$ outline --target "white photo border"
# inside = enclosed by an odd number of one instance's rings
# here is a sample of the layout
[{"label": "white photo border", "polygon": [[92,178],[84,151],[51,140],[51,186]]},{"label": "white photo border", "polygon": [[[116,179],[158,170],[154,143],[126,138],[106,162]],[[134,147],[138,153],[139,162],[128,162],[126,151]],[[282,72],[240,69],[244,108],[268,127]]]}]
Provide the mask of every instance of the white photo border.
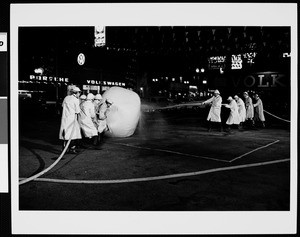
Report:
[{"label": "white photo border", "polygon": [[[292,234],[296,233],[297,207],[297,100],[297,16],[297,3],[121,3],[100,3],[98,4],[11,4],[10,35],[11,70],[10,68],[11,122],[11,172],[12,234]],[[243,211],[229,212],[200,211],[186,212],[164,212],[80,211],[19,211],[18,161],[19,157],[18,98],[18,27],[29,26],[94,26],[99,24],[109,26],[291,26],[291,152],[291,187],[290,211],[250,212]]]}]

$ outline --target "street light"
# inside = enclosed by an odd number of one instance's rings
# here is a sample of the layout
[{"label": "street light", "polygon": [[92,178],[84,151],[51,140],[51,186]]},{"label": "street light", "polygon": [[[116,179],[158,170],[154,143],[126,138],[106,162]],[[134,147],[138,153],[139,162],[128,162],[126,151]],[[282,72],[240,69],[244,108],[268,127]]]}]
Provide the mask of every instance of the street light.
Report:
[{"label": "street light", "polygon": [[37,74],[43,75],[44,71],[44,69],[42,68],[38,68],[33,71]]}]

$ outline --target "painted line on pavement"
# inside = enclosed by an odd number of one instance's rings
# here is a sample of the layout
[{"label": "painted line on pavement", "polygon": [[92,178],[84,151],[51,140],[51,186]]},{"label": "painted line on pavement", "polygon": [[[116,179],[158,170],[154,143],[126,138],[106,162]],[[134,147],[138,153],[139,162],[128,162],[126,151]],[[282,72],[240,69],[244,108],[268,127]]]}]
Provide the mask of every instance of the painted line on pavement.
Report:
[{"label": "painted line on pavement", "polygon": [[[229,137],[223,135],[226,133],[220,132],[212,132],[200,131],[196,132],[195,130],[189,130],[193,132],[193,133],[188,136],[199,136],[197,135],[208,137],[220,137],[226,139]],[[268,138],[261,138],[254,135],[253,137],[246,136],[238,137],[236,137],[240,140],[241,139],[243,139],[248,140],[246,139],[255,140],[273,141],[274,141],[274,139]],[[139,137],[135,137],[131,136],[132,137],[114,138],[110,138],[114,141],[131,140],[140,140],[140,138]],[[242,132],[241,135],[244,135]],[[179,130],[178,128],[177,130]],[[172,133],[174,133],[173,131]],[[280,138],[279,136],[278,138]],[[283,138],[285,138],[284,136]]]},{"label": "painted line on pavement", "polygon": [[204,159],[217,161],[221,162],[225,162],[227,163],[230,161],[215,158],[203,156],[201,156],[189,154],[184,153],[180,152],[172,151],[163,149],[159,149],[155,148],[144,147],[133,145],[122,143],[110,142],[110,144],[115,144],[125,146],[141,149],[156,151],[164,152],[168,153],[181,155],[186,156],[197,158],[201,158]]},{"label": "painted line on pavement", "polygon": [[228,162],[230,163],[256,151],[263,149],[276,143],[280,141],[279,139],[268,144],[254,149],[239,156],[234,158],[234,159],[228,161],[228,160],[219,159],[210,157],[193,155],[180,152],[173,151],[161,149],[154,148],[144,147],[133,145],[123,143],[115,142],[110,142],[110,144],[116,144],[124,146],[132,147],[140,149],[152,150],[157,151],[165,152],[173,154],[182,155],[191,157],[204,159],[217,161],[222,162]]},{"label": "painted line on pavement", "polygon": [[[233,166],[217,168],[212,169],[193,172],[175,174],[159,176],[148,177],[140,178],[122,179],[110,180],[74,180],[60,179],[42,178],[38,178],[32,181],[47,182],[61,183],[76,184],[114,184],[127,183],[140,182],[153,181],[178,178],[184,177],[195,176],[205,174],[218,172],[231,170],[262,166],[285,162],[290,161],[289,157],[288,159],[275,160],[271,161],[249,164]],[[20,178],[21,181],[25,178]]]},{"label": "painted line on pavement", "polygon": [[280,141],[281,140],[277,140],[275,141],[274,141],[268,144],[257,148],[252,150],[253,151],[250,151],[239,156],[229,161],[230,162],[232,162],[241,158],[258,150],[265,148],[274,144]]}]

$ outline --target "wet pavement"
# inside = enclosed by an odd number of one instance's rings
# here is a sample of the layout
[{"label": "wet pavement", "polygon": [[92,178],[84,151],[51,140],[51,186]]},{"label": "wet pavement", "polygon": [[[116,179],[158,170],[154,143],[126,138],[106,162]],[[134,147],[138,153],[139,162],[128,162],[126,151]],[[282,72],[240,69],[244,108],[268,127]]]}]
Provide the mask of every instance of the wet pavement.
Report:
[{"label": "wet pavement", "polygon": [[[233,129],[231,134],[214,129],[208,133],[206,127],[206,111],[181,111],[165,112],[143,113],[135,135],[128,138],[105,138],[105,142],[97,148],[91,146],[80,149],[78,154],[66,154],[60,162],[52,169],[41,177],[48,180],[33,181],[19,186],[20,210],[121,210],[134,211],[138,210],[149,211],[194,211],[209,210],[213,211],[250,210],[289,210],[290,188],[290,137],[289,127],[284,124],[269,124],[266,129],[248,130]],[[20,143],[19,174],[20,178],[30,177],[48,167],[57,159],[61,152],[61,144],[58,138],[60,119],[59,116],[41,118],[34,120],[26,118],[20,120]],[[85,181],[88,183],[71,183],[75,181]]]}]

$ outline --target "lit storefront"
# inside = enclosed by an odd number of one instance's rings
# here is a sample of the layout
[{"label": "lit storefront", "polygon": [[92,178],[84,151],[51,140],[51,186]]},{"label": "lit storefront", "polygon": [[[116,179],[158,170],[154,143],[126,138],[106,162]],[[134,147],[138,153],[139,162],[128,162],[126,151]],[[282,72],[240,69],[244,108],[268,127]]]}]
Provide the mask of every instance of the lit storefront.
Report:
[{"label": "lit storefront", "polygon": [[19,79],[19,98],[29,98],[37,100],[56,101],[61,100],[64,96],[66,92],[67,85],[71,84],[70,78],[66,77],[56,76],[36,75],[32,74],[20,81]]},{"label": "lit storefront", "polygon": [[126,83],[124,82],[109,81],[91,80],[86,80],[84,84],[82,86],[82,90],[84,94],[91,93],[95,94],[99,93],[103,94],[102,93],[107,90],[113,86],[117,86],[121,87],[126,88]]},{"label": "lit storefront", "polygon": [[126,84],[125,82],[93,80],[86,80],[82,82],[78,81],[71,80],[67,77],[48,76],[42,75],[31,75],[25,80],[19,80],[19,95],[24,97],[26,95],[32,99],[32,94],[41,94],[47,97],[47,99],[56,100],[63,97],[66,93],[67,85],[75,84],[81,88],[84,94],[91,93],[95,94],[102,93],[112,87],[115,86],[126,88]]}]

